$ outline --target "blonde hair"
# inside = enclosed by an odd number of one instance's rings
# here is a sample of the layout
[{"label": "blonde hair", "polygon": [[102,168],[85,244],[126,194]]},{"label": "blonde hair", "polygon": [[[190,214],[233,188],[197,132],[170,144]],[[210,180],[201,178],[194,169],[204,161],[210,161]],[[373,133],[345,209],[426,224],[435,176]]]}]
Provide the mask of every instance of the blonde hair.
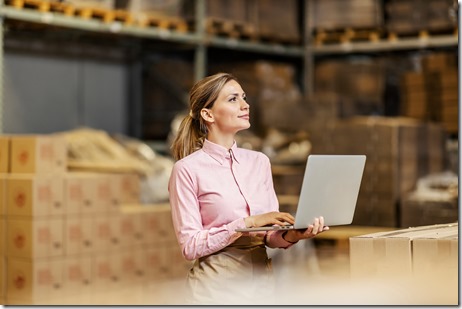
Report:
[{"label": "blonde hair", "polygon": [[211,108],[218,97],[220,92],[226,83],[232,80],[238,81],[234,76],[228,73],[217,73],[217,74],[206,77],[195,84],[191,89],[189,95],[189,103],[190,107],[189,114],[184,118],[180,124],[178,132],[171,146],[172,155],[175,160],[179,160],[202,148],[203,143],[207,135],[207,126],[205,121],[201,115],[201,110],[204,108]]}]

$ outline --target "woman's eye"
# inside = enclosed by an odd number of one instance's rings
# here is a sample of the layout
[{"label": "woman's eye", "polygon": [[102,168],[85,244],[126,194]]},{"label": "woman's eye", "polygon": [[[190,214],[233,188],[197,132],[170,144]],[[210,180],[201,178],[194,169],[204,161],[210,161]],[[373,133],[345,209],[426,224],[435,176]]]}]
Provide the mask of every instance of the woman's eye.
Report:
[{"label": "woman's eye", "polygon": [[232,99],[231,97],[229,101],[232,101],[233,102],[237,100],[237,98],[236,97],[232,97]]},{"label": "woman's eye", "polygon": [[244,95],[243,100],[247,102],[247,97],[245,96]]}]

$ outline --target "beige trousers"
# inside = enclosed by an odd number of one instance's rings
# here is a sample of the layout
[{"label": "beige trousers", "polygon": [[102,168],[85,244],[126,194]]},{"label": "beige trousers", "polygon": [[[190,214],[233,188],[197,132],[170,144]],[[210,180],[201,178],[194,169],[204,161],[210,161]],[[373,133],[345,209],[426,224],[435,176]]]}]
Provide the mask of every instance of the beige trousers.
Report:
[{"label": "beige trousers", "polygon": [[188,292],[185,302],[189,304],[243,305],[260,305],[265,304],[269,305],[274,304],[274,281],[271,261],[267,255],[266,248],[261,237],[242,236],[237,241],[220,251],[205,257],[196,260],[189,272],[187,278],[186,287]]}]

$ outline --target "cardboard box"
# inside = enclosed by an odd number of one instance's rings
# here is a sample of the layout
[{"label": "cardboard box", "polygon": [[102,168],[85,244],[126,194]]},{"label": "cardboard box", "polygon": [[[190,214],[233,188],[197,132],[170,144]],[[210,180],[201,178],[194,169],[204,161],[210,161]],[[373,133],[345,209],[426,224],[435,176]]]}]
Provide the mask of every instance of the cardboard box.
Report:
[{"label": "cardboard box", "polygon": [[1,174],[0,172],[0,217],[4,215],[6,215],[6,184],[7,174]]},{"label": "cardboard box", "polygon": [[171,217],[171,211],[161,210],[163,211],[151,212],[144,214],[143,221],[144,221],[143,225],[145,226],[146,244],[160,244],[167,243],[171,241],[176,241],[176,238]]},{"label": "cardboard box", "polygon": [[94,182],[96,192],[95,193],[96,205],[95,210],[97,212],[101,212],[105,213],[110,212],[114,212],[118,213],[119,208],[120,204],[118,198],[120,192],[118,187],[114,187],[114,179],[117,179],[117,176],[110,174],[95,174]]},{"label": "cardboard box", "polygon": [[1,135],[0,136],[0,173],[7,173],[9,172],[10,164],[10,140],[9,136]]},{"label": "cardboard box", "polygon": [[154,247],[152,246],[145,250],[144,260],[147,280],[151,282],[154,281],[159,281],[166,277],[169,273],[169,262],[167,253],[165,249],[160,247]]},{"label": "cardboard box", "polygon": [[81,295],[88,298],[88,295],[91,295],[91,291],[94,285],[93,280],[92,264],[92,260],[91,256],[78,256],[74,257],[68,257],[64,258],[63,263],[63,287],[64,285],[63,293],[66,297],[66,295],[74,297]]},{"label": "cardboard box", "polygon": [[117,253],[113,255],[115,259],[116,272],[120,274],[120,284],[124,285],[138,283],[142,282],[146,276],[146,269],[143,263],[142,254],[143,249],[140,247],[132,247],[132,250],[128,251],[122,251]]},{"label": "cardboard box", "polygon": [[121,285],[121,276],[120,269],[117,264],[117,259],[114,254],[103,253],[101,254],[97,254],[93,256],[92,263],[93,278],[94,286],[97,291],[102,289],[107,290]]},{"label": "cardboard box", "polygon": [[67,170],[67,149],[64,137],[56,135],[12,135],[10,139],[10,165],[10,173],[46,174],[55,173],[62,174]]},{"label": "cardboard box", "polygon": [[94,252],[95,248],[95,237],[93,229],[93,218],[91,217],[77,216],[79,217],[68,217],[65,219],[64,230],[65,256],[81,255],[88,255]]},{"label": "cardboard box", "polygon": [[134,259],[135,266],[134,270],[134,274],[131,279],[135,282],[150,282],[147,280],[148,276],[148,271],[146,266],[145,253],[145,247],[143,246],[137,246],[133,248],[135,248],[131,253],[131,255]]},{"label": "cardboard box", "polygon": [[121,247],[131,247],[135,245],[139,245],[142,240],[139,236],[141,235],[139,230],[136,225],[142,222],[140,221],[136,221],[136,214],[121,214],[116,217],[117,233],[115,234],[119,235],[120,243]]},{"label": "cardboard box", "polygon": [[20,305],[21,300],[25,301],[44,300],[48,301],[54,298],[60,297],[63,289],[63,276],[62,259],[30,259],[8,258],[7,261],[7,299],[8,303],[13,302]]},{"label": "cardboard box", "polygon": [[23,216],[27,217],[50,216],[59,216],[65,214],[65,205],[63,195],[63,178],[50,175],[30,175],[10,174],[7,179],[6,183],[7,193],[6,201],[7,205],[7,210],[6,212],[8,216]]},{"label": "cardboard box", "polygon": [[136,174],[115,174],[117,175],[112,175],[111,180],[114,190],[115,198],[119,204],[136,203],[140,203],[140,199],[141,183],[140,177]]},{"label": "cardboard box", "polygon": [[113,202],[112,194],[113,190],[110,184],[110,179],[108,175],[96,173],[72,172],[74,173],[67,173],[64,177],[64,195],[67,210],[65,214],[70,215],[85,214],[89,215],[99,213],[99,214],[108,213]]},{"label": "cardboard box", "polygon": [[[427,258],[421,255],[415,255],[415,248],[414,244],[416,239],[434,239],[457,235],[458,229],[458,223],[453,224],[446,224],[416,227],[388,232],[382,232],[352,237],[349,239],[350,251],[350,272],[352,277],[357,278],[366,278],[370,277],[387,279],[392,278],[412,278],[418,275],[413,266],[413,262],[416,257],[428,262],[433,254]],[[450,259],[455,259],[457,262],[457,257],[452,254]],[[451,262],[449,267],[453,267]]]},{"label": "cardboard box", "polygon": [[6,269],[5,256],[2,254],[0,254],[0,305],[6,304],[5,299],[6,301],[6,291],[5,287],[6,283]]},{"label": "cardboard box", "polygon": [[85,185],[86,183],[86,178],[79,173],[65,173],[63,180],[63,189],[64,199],[66,206],[66,215],[75,216],[82,213],[87,213],[92,211],[88,210],[82,210],[85,209],[92,209],[93,202],[89,191],[84,189],[90,187]]},{"label": "cardboard box", "polygon": [[0,256],[6,255],[6,249],[5,245],[6,239],[6,221],[5,217],[0,215]]},{"label": "cardboard box", "polygon": [[6,224],[7,236],[6,247],[8,257],[31,258],[59,257],[64,255],[64,223],[62,218],[43,218],[45,219],[34,218],[33,220],[27,219],[8,218]]},{"label": "cardboard box", "polygon": [[96,217],[92,220],[93,226],[94,240],[93,240],[95,252],[100,253],[111,251],[117,251],[121,246],[121,242],[119,228],[119,219],[118,215],[111,214],[106,216]]},{"label": "cardboard box", "polygon": [[167,260],[169,261],[169,265],[168,272],[171,277],[184,277],[188,272],[192,265],[192,262],[185,259],[181,253],[180,247],[177,244],[173,243],[166,248]]},{"label": "cardboard box", "polygon": [[419,278],[425,279],[438,277],[441,280],[457,284],[459,271],[458,264],[459,258],[458,251],[458,231],[454,229],[453,233],[446,234],[444,233],[437,233],[433,235],[424,236],[413,240],[413,273]]}]

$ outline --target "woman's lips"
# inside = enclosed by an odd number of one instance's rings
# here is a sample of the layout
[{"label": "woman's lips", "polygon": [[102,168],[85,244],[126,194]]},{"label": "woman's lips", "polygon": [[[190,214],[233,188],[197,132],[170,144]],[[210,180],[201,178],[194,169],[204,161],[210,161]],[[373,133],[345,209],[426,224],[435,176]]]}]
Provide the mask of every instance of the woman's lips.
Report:
[{"label": "woman's lips", "polygon": [[249,120],[250,116],[249,118],[249,114],[245,114],[247,115],[238,116],[238,118]]}]

